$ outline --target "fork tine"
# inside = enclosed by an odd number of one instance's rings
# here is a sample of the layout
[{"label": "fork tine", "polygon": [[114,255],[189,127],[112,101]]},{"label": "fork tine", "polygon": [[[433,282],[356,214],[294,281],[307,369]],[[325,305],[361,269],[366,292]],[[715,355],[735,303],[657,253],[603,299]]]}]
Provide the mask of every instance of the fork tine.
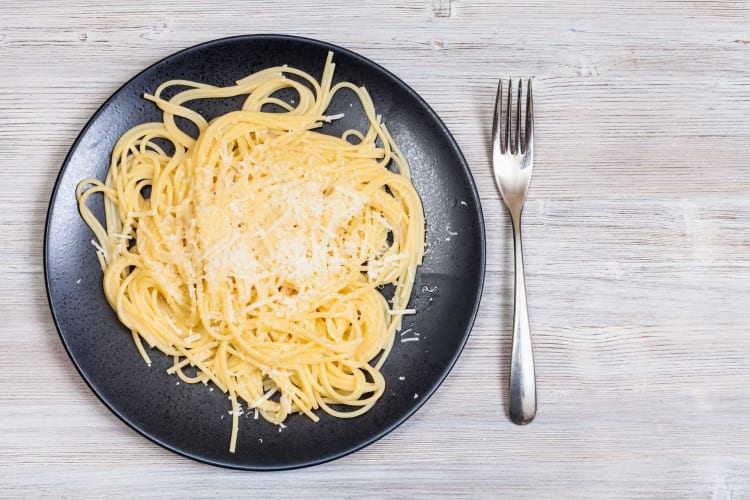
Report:
[{"label": "fork tine", "polygon": [[516,111],[516,126],[514,140],[514,154],[521,154],[521,121],[522,99],[522,81],[520,78],[518,81],[518,91]]},{"label": "fork tine", "polygon": [[525,136],[525,152],[531,149],[533,150],[534,123],[533,108],[532,85],[532,79],[529,78],[527,85],[526,113]]},{"label": "fork tine", "polygon": [[493,147],[495,146],[499,147],[501,155],[506,152],[503,150],[504,144],[501,139],[502,129],[501,114],[502,116],[502,97],[503,81],[501,77],[498,82],[498,84],[493,121],[492,135],[493,143]]},{"label": "fork tine", "polygon": [[504,154],[511,153],[510,149],[511,147],[510,139],[510,135],[512,120],[512,79],[509,79],[508,83],[507,106],[506,123],[506,127],[504,137]]}]

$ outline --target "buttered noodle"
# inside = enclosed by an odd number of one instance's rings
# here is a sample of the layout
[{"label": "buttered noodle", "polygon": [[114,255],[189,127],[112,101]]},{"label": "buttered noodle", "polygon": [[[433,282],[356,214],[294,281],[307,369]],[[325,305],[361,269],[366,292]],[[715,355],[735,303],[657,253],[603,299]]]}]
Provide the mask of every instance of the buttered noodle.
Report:
[{"label": "buttered noodle", "polygon": [[[115,146],[106,180],[84,179],[76,191],[81,214],[94,233],[105,295],[122,323],[130,329],[143,358],[151,363],[142,341],[175,359],[169,371],[187,383],[212,382],[230,397],[233,417],[230,451],[235,452],[239,415],[256,409],[267,421],[280,425],[290,413],[301,412],[316,422],[318,408],[336,417],[353,417],[368,411],[384,393],[384,379],[380,370],[390,351],[410,297],[416,271],[424,252],[424,218],[421,202],[411,182],[408,164],[379,118],[367,90],[347,82],[332,84],[335,65],[329,52],[320,82],[304,71],[284,66],[261,70],[226,88],[179,80],[164,82],[148,99],[163,111],[163,121],[137,125],[123,134]],[[331,101],[339,91],[353,92],[369,122],[367,130],[347,130],[340,138],[314,131],[324,123],[341,117],[325,115]],[[209,121],[185,105],[192,100],[246,96],[241,108]],[[103,225],[85,204],[93,193],[103,193],[105,220]],[[296,99],[287,102],[276,97],[281,89],[292,89]],[[390,304],[379,289],[393,283],[395,291]],[[177,124],[188,121],[199,131],[197,139]],[[281,112],[267,112],[267,105],[275,105]]]}]

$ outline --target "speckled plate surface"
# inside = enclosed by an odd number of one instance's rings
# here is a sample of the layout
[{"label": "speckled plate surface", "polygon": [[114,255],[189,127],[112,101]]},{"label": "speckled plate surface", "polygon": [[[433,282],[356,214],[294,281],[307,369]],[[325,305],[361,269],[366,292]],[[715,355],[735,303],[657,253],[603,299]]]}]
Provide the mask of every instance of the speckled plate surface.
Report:
[{"label": "speckled plate surface", "polygon": [[[251,470],[287,469],[322,463],[360,449],[387,434],[413,414],[440,385],[456,361],[468,337],[480,301],[485,265],[484,227],[478,195],[468,167],[454,139],[434,111],[406,84],[378,65],[350,51],[320,41],[280,35],[249,35],[207,42],[170,56],[139,73],[105,102],[82,131],[63,163],[50,203],[44,241],[45,278],[51,310],[61,338],[72,362],[93,391],[112,412],[143,436],[179,454],[214,465]],[[405,320],[404,327],[420,334],[419,341],[397,342],[383,369],[387,384],[386,393],[371,411],[360,417],[342,420],[321,413],[318,424],[300,415],[291,416],[283,429],[251,416],[241,418],[236,454],[228,453],[231,422],[227,396],[209,386],[184,384],[164,372],[173,361],[157,352],[152,353],[153,366],[145,366],[128,332],[107,303],[101,288],[102,274],[91,243],[92,234],[79,216],[74,193],[77,182],[88,177],[104,178],[115,141],[127,129],[139,123],[161,119],[157,107],[141,98],[165,80],[181,78],[225,86],[248,74],[269,66],[289,64],[319,77],[329,49],[337,62],[335,81],[345,79],[367,87],[377,108],[411,165],[415,185],[423,201],[426,215],[428,253],[418,273],[410,305],[419,312]],[[201,101],[195,108],[210,118],[237,108],[239,100]],[[328,129],[332,134],[356,125],[363,119],[352,113]],[[332,102],[331,113],[350,110],[346,94]],[[90,205],[101,216],[101,201]]]}]

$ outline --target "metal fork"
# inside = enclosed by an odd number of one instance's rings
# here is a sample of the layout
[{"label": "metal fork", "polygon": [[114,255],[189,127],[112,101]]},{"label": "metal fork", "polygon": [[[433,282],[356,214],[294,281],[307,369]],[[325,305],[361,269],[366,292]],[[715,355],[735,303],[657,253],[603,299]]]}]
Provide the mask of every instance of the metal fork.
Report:
[{"label": "metal fork", "polygon": [[[517,424],[528,424],[536,415],[536,388],[534,363],[527,305],[521,238],[521,214],[532,175],[534,122],[533,115],[532,82],[529,78],[527,85],[525,128],[522,134],[521,123],[522,99],[522,81],[518,80],[517,103],[515,107],[515,128],[511,131],[513,120],[513,81],[508,79],[507,99],[503,104],[504,82],[499,80],[493,124],[493,169],[496,182],[511,218],[514,238],[515,278],[515,299],[509,387],[509,414],[512,421]],[[503,108],[505,111],[505,128],[502,123]]]}]

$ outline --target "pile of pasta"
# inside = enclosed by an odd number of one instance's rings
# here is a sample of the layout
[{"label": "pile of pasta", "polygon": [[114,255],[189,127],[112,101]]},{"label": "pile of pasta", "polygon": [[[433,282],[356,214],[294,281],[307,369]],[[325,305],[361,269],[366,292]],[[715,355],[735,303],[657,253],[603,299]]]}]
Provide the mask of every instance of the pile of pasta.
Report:
[{"label": "pile of pasta", "polygon": [[[76,191],[82,217],[94,233],[96,250],[104,274],[103,287],[107,300],[131,334],[146,363],[151,363],[145,344],[175,359],[168,371],[187,383],[212,383],[227,394],[232,403],[231,453],[236,449],[239,415],[254,410],[271,423],[282,424],[290,414],[299,412],[318,422],[317,409],[337,417],[354,417],[370,410],[384,392],[382,369],[405,313],[416,273],[424,255],[424,216],[420,199],[410,179],[409,166],[376,111],[368,91],[349,82],[332,83],[335,65],[329,52],[320,81],[299,69],[283,66],[258,71],[225,88],[184,80],[167,81],[146,97],[162,111],[162,121],[137,125],[123,134],[114,148],[106,180],[84,179]],[[366,130],[348,130],[339,137],[315,131],[325,123],[342,117],[326,115],[332,99],[343,90],[357,97],[369,123]],[[208,121],[187,105],[193,100],[245,96],[241,108]],[[87,199],[97,192],[104,196],[104,223],[87,207]],[[387,284],[395,285],[393,296],[387,299],[380,290]],[[277,96],[284,88],[296,98],[283,101]]]}]

